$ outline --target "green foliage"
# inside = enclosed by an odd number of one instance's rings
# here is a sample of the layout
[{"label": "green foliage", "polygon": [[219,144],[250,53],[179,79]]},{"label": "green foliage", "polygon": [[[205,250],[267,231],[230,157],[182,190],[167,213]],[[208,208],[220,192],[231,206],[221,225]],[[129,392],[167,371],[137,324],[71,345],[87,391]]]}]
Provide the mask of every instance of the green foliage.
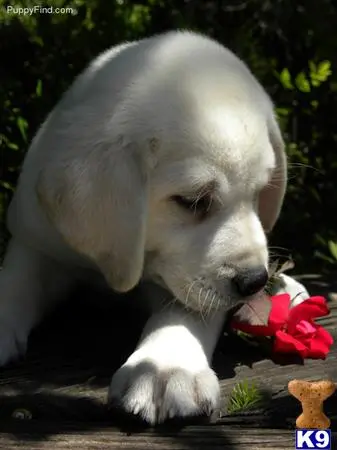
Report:
[{"label": "green foliage", "polygon": [[331,62],[329,61],[323,61],[317,64],[316,65],[313,61],[309,61],[310,74],[311,84],[316,87],[320,86],[323,82],[327,81],[328,77],[332,74],[331,66]]},{"label": "green foliage", "polygon": [[257,388],[254,383],[248,383],[248,381],[243,381],[235,385],[230,395],[227,407],[227,410],[229,414],[239,413],[253,408],[258,406],[261,402],[263,398],[262,394],[260,392]]},{"label": "green foliage", "polygon": [[284,68],[279,75],[279,79],[283,87],[290,90],[294,89],[293,83],[292,82],[290,73],[288,69],[286,68]]},{"label": "green foliage", "polygon": [[332,74],[330,61],[324,61],[316,63],[312,61],[308,61],[308,76],[305,71],[302,71],[293,78],[288,68],[284,68],[279,74],[275,73],[284,88],[288,90],[294,90],[296,86],[296,88],[301,92],[306,93],[311,92],[312,88],[318,87],[323,83],[327,81],[328,77]]},{"label": "green foliage", "polygon": [[[272,95],[286,142],[290,165],[288,193],[281,218],[269,243],[290,250],[283,252],[285,257],[292,256],[298,271],[307,270],[330,271],[336,269],[337,228],[333,215],[337,205],[337,130],[336,126],[337,108],[336,30],[337,26],[337,4],[332,0],[241,0],[196,2],[181,0],[47,0],[42,3],[44,8],[54,7],[54,13],[13,14],[7,11],[8,2],[0,0],[0,27],[1,57],[0,86],[0,156],[1,164],[0,187],[0,211],[2,216],[15,188],[24,155],[35,132],[48,113],[79,72],[101,51],[120,42],[144,37],[173,28],[190,28],[211,35],[231,48],[249,64],[253,72]],[[17,0],[14,8],[33,8],[37,3],[32,0]],[[64,8],[63,13],[56,13],[56,8]]]},{"label": "green foliage", "polygon": [[328,243],[328,247],[332,256],[336,262],[337,260],[337,242],[336,242],[329,240]]}]

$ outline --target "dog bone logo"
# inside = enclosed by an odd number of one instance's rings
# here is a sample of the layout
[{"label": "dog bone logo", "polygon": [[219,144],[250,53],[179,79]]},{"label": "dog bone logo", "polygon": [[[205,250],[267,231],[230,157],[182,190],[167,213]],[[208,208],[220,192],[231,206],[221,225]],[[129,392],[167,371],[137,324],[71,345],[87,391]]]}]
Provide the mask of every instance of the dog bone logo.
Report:
[{"label": "dog bone logo", "polygon": [[296,420],[296,427],[306,429],[329,429],[331,422],[329,418],[324,414],[323,407],[323,402],[335,392],[337,386],[332,381],[326,380],[312,382],[300,380],[291,380],[288,385],[288,392],[301,402],[302,408],[302,413]]}]

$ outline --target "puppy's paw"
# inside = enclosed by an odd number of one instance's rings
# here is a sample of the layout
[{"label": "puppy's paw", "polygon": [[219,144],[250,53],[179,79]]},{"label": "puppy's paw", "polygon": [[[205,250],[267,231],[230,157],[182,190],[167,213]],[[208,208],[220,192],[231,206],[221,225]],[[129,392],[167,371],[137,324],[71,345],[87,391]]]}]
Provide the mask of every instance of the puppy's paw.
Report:
[{"label": "puppy's paw", "polygon": [[136,415],[151,425],[161,423],[168,419],[177,418],[186,418],[196,416],[210,416],[219,405],[220,391],[218,380],[215,374],[208,366],[200,370],[189,370],[185,367],[160,367],[159,363],[154,360],[144,358],[135,364],[126,363],[114,375],[110,386],[109,397],[110,404],[121,408],[128,413]]},{"label": "puppy's paw", "polygon": [[0,367],[4,366],[10,362],[14,361],[18,359],[26,352],[27,342],[27,336],[23,333],[17,332],[14,327],[9,324],[5,321],[0,319]]},{"label": "puppy's paw", "polygon": [[283,282],[283,287],[276,293],[279,294],[284,293],[288,293],[292,300],[291,307],[294,307],[301,303],[310,297],[310,296],[305,286],[293,278],[283,273],[279,275]]}]

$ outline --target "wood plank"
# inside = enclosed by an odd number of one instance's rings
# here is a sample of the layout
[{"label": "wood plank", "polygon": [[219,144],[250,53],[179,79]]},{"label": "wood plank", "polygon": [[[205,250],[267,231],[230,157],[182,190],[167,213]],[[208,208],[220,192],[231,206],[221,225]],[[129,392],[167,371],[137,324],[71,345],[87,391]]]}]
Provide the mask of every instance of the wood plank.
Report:
[{"label": "wood plank", "polygon": [[[42,450],[49,448],[60,450],[85,448],[86,449],[112,449],[137,450],[146,449],[195,450],[199,449],[206,450],[259,450],[263,449],[276,450],[294,450],[294,431],[274,429],[249,429],[233,427],[229,428],[223,425],[190,427],[179,430],[144,431],[137,433],[126,433],[113,428],[98,428],[88,423],[85,430],[77,424],[67,424],[60,428],[59,424],[45,423],[43,431],[35,424],[30,423],[16,428],[0,435],[0,447],[7,450],[18,449]],[[333,449],[336,442],[337,433],[333,433]]]}]

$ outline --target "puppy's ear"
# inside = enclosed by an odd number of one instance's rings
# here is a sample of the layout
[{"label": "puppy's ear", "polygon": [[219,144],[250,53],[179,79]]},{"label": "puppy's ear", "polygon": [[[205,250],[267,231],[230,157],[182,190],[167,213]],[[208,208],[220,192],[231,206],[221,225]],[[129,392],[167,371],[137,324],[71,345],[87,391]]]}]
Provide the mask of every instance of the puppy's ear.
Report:
[{"label": "puppy's ear", "polygon": [[89,151],[78,154],[62,162],[57,161],[45,167],[40,174],[37,186],[38,198],[47,216],[71,248],[87,257],[97,265],[112,288],[120,292],[125,292],[133,288],[138,282],[142,274],[144,255],[147,208],[146,168],[142,157],[133,150],[130,145],[123,143],[123,138],[118,138],[114,144],[100,144]]},{"label": "puppy's ear", "polygon": [[284,145],[280,130],[275,118],[273,116],[270,120],[268,126],[270,142],[274,150],[276,161],[276,166],[272,176],[268,184],[261,192],[259,198],[259,214],[262,225],[267,233],[271,231],[277,220],[282,206],[287,184],[287,162]]}]

